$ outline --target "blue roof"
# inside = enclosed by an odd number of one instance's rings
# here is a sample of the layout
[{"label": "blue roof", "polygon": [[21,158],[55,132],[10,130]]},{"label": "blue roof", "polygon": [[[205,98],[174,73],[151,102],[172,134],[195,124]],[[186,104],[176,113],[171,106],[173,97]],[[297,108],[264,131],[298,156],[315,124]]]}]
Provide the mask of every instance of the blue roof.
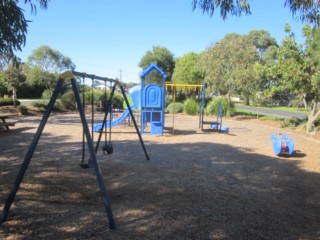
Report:
[{"label": "blue roof", "polygon": [[163,78],[167,78],[167,77],[166,73],[161,70],[157,65],[153,64],[152,64],[140,74],[140,77],[143,78],[151,72],[151,71],[156,70]]}]

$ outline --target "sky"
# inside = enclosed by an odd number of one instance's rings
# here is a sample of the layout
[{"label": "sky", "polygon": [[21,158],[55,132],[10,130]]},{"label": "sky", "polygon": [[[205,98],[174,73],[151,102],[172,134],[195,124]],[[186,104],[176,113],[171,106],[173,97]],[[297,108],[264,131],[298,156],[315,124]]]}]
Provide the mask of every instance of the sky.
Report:
[{"label": "sky", "polygon": [[76,67],[76,71],[108,78],[117,78],[125,82],[140,82],[139,74],[143,71],[138,65],[142,57],[154,46],[166,47],[177,59],[190,52],[199,53],[223,38],[229,33],[247,34],[252,30],[267,30],[280,44],[285,35],[284,28],[286,23],[290,24],[297,38],[297,43],[303,43],[302,32],[303,24],[294,19],[288,7],[284,7],[285,0],[249,0],[251,7],[252,15],[243,15],[239,17],[230,16],[224,21],[217,10],[212,18],[207,14],[203,14],[201,9],[192,10],[192,0],[124,0],[120,1],[108,0],[51,0],[47,9],[42,11],[38,6],[36,15],[31,14],[30,5],[21,5],[25,12],[26,19],[30,20],[25,47],[16,55],[24,61],[31,55],[33,51],[44,44],[71,58]]}]

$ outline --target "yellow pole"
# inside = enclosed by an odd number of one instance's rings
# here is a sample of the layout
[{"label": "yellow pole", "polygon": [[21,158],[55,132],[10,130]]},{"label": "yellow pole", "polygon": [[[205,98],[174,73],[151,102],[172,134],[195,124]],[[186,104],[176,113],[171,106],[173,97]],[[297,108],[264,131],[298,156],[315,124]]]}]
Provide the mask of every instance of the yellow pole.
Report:
[{"label": "yellow pole", "polygon": [[175,107],[175,100],[176,90],[174,85],[173,87],[173,107],[172,122],[173,122],[172,129],[172,134],[174,134],[174,121]]}]

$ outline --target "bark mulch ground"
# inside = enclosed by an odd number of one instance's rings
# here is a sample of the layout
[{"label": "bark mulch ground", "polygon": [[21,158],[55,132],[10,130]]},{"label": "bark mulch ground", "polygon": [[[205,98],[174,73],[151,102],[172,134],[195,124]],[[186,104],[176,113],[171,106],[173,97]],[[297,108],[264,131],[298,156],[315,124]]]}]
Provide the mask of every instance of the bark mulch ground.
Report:
[{"label": "bark mulch ground", "polygon": [[[93,169],[79,168],[82,157],[82,128],[78,114],[53,114],[49,119],[8,216],[7,221],[0,225],[0,239],[199,239],[320,239],[320,143],[319,139],[300,132],[281,129],[274,123],[245,119],[224,119],[223,125],[231,127],[228,134],[223,134],[207,129],[200,131],[197,116],[176,115],[174,121],[174,135],[170,134],[173,123],[172,117],[168,115],[166,119],[166,129],[163,136],[142,135],[151,161],[146,160],[134,127],[125,125],[118,126],[112,129],[113,155],[104,155],[100,149],[97,156],[107,189],[117,228],[110,231]],[[17,123],[10,132],[0,128],[0,210],[2,209],[42,116],[36,116],[16,117]],[[295,140],[295,152],[293,156],[275,156],[271,149],[271,133],[286,133]]]}]

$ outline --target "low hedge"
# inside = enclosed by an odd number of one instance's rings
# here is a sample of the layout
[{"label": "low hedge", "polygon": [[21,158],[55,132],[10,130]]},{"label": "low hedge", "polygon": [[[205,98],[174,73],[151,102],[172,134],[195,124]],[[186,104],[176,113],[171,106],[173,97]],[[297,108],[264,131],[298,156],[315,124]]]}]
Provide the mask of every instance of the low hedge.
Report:
[{"label": "low hedge", "polygon": [[[10,98],[0,98],[0,106],[14,106],[14,103],[12,99]],[[21,104],[19,100],[15,100],[16,104],[16,106],[19,106]]]}]

